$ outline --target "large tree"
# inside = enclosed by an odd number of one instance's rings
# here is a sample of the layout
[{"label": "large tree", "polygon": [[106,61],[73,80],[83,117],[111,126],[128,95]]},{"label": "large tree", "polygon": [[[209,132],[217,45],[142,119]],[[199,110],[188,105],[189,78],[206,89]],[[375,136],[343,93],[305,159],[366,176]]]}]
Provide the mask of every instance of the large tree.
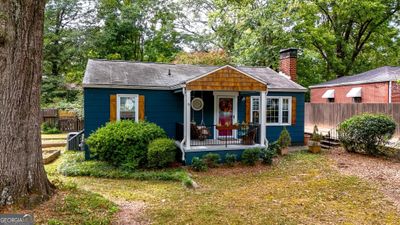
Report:
[{"label": "large tree", "polygon": [[314,0],[296,1],[294,0],[292,4],[292,20],[294,28],[294,34],[297,40],[303,47],[316,50],[326,62],[327,70],[328,74],[332,73],[339,77],[351,74],[358,71],[356,66],[361,58],[370,58],[373,54],[383,56],[382,52],[387,52],[392,50],[389,48],[398,37],[398,23],[397,16],[400,9],[400,0],[372,0],[368,1],[362,0],[343,1],[341,0]]},{"label": "large tree", "polygon": [[49,198],[53,191],[53,187],[47,178],[42,159],[40,128],[40,88],[42,69],[43,27],[45,0],[2,0],[0,4],[0,207],[13,204],[31,205]]}]

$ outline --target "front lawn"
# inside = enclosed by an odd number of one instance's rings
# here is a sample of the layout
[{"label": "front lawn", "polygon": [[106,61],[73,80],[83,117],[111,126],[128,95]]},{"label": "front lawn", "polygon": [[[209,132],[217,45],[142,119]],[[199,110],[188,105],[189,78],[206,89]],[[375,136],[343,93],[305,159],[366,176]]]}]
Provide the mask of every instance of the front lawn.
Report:
[{"label": "front lawn", "polygon": [[144,202],[147,206],[144,214],[152,223],[159,224],[298,224],[336,224],[340,223],[355,224],[399,224],[400,217],[392,203],[388,202],[380,191],[373,185],[356,177],[342,175],[334,169],[333,162],[324,155],[314,155],[306,153],[296,153],[286,157],[273,167],[259,165],[255,167],[241,167],[212,169],[205,173],[194,173],[193,178],[201,187],[195,190],[185,188],[178,182],[100,179],[89,177],[76,177],[72,180],[83,188],[100,194],[110,199],[114,199],[135,202]]}]

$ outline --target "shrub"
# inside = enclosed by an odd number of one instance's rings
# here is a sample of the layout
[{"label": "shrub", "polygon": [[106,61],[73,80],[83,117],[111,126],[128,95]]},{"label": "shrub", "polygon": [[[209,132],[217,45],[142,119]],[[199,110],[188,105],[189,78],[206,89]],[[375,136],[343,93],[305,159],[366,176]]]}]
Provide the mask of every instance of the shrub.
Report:
[{"label": "shrub", "polygon": [[376,155],[381,154],[380,148],[386,141],[392,137],[395,131],[396,125],[393,119],[385,115],[375,114],[363,114],[356,116],[352,117],[346,120],[340,124],[338,129],[339,139],[345,149],[350,152],[355,152],[366,153],[372,155]]},{"label": "shrub", "polygon": [[55,124],[47,122],[45,122],[41,124],[41,130],[43,134],[58,134],[62,132],[57,128],[57,126]]},{"label": "shrub", "polygon": [[291,145],[291,138],[290,134],[286,128],[287,127],[284,127],[280,134],[280,135],[277,142],[278,142],[279,146],[282,148],[286,148]]},{"label": "shrub", "polygon": [[321,141],[323,137],[321,133],[320,135],[317,125],[315,125],[313,131],[313,133],[310,139],[311,140],[316,142],[320,142]]},{"label": "shrub", "polygon": [[248,149],[244,150],[243,154],[242,155],[242,161],[245,165],[249,165],[251,166],[255,165],[257,161],[258,161],[260,157],[261,149],[259,148],[251,148],[253,149]]},{"label": "shrub", "polygon": [[204,161],[198,157],[193,157],[192,162],[192,169],[195,171],[207,171],[208,169],[208,168]]},{"label": "shrub", "polygon": [[205,155],[204,154],[203,159],[204,163],[210,168],[214,168],[217,167],[218,164],[221,159],[220,155],[218,154],[213,153],[209,153]]},{"label": "shrub", "polygon": [[279,144],[276,142],[272,142],[274,143],[269,144],[268,148],[263,149],[261,152],[261,158],[263,163],[269,165],[271,165],[273,161],[273,157],[275,157],[280,148]]},{"label": "shrub", "polygon": [[231,167],[234,166],[234,165],[237,160],[237,155],[235,154],[227,153],[225,156],[225,161],[226,165],[231,166]]},{"label": "shrub", "polygon": [[105,126],[100,128],[93,133],[86,141],[92,152],[97,155],[99,160],[110,162],[113,166],[122,167],[129,169],[135,169],[139,167],[143,167],[147,165],[147,146],[154,139],[167,137],[165,131],[161,128],[153,123],[143,122],[136,123],[136,122],[125,120],[126,121],[121,121],[109,123]]},{"label": "shrub", "polygon": [[148,164],[150,167],[154,167],[161,168],[166,167],[171,163],[175,161],[176,150],[176,146],[174,141],[170,139],[166,138],[161,138],[153,140],[149,145],[148,148],[147,156]]}]

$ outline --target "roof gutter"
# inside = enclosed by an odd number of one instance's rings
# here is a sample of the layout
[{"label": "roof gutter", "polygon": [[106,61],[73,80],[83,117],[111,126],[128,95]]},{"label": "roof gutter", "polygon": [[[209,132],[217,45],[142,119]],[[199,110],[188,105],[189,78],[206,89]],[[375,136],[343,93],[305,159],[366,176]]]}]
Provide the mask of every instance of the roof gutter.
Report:
[{"label": "roof gutter", "polygon": [[319,88],[330,87],[343,86],[359,84],[363,84],[378,83],[382,83],[390,81],[391,80],[383,80],[379,81],[361,81],[353,82],[341,83],[335,84],[319,85],[314,85],[308,87],[310,88]]}]

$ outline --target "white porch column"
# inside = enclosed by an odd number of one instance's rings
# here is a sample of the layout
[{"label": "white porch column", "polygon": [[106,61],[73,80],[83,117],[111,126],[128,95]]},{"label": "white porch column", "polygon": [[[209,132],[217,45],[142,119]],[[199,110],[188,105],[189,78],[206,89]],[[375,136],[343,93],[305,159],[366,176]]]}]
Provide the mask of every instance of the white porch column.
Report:
[{"label": "white porch column", "polygon": [[260,130],[260,143],[263,147],[264,146],[267,144],[265,143],[266,137],[266,91],[261,91],[260,94]]},{"label": "white porch column", "polygon": [[187,136],[186,131],[186,120],[187,112],[186,114],[187,109],[186,104],[186,90],[187,89],[183,88],[183,97],[184,95],[183,102],[183,140],[185,141]]},{"label": "white porch column", "polygon": [[184,121],[185,119],[184,124],[186,132],[186,149],[190,149],[191,135],[191,120],[190,116],[191,108],[190,110],[191,102],[191,90],[186,90],[185,99],[185,100],[184,104],[186,109],[185,112]]}]

